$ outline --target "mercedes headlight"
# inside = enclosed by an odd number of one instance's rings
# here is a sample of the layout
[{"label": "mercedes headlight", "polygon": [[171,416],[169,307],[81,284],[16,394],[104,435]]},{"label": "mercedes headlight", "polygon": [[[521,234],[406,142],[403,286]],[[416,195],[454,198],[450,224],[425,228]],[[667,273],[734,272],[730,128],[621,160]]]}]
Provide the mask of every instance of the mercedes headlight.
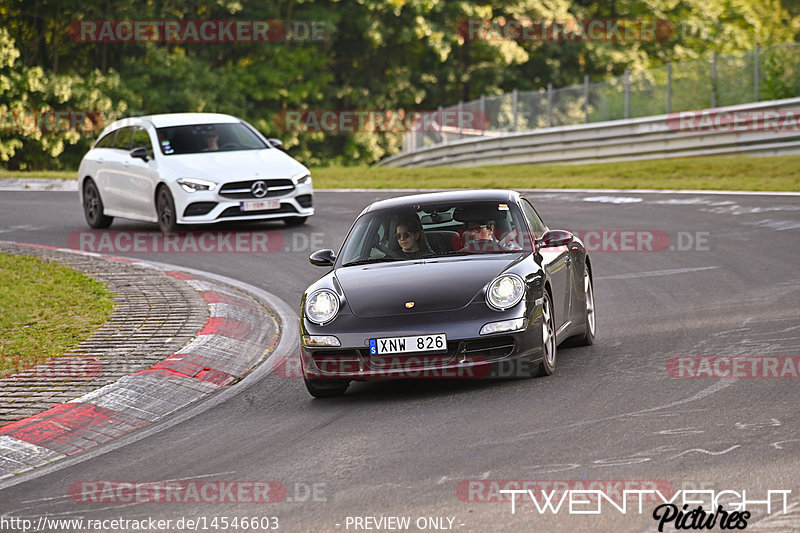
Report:
[{"label": "mercedes headlight", "polygon": [[300,185],[312,182],[311,181],[311,175],[307,172],[302,172],[291,177],[291,179],[296,185]]},{"label": "mercedes headlight", "polygon": [[321,289],[312,293],[307,299],[305,305],[305,313],[307,318],[315,324],[322,325],[329,322],[334,319],[338,312],[340,306],[338,296],[332,291],[328,289]]},{"label": "mercedes headlight", "polygon": [[525,284],[521,277],[515,274],[503,274],[490,283],[487,290],[486,300],[488,305],[494,309],[503,311],[516,305],[523,298],[525,290]]},{"label": "mercedes headlight", "polygon": [[209,181],[201,179],[195,178],[180,178],[176,181],[182,188],[184,190],[189,193],[204,190],[212,190],[216,187],[216,183]]}]

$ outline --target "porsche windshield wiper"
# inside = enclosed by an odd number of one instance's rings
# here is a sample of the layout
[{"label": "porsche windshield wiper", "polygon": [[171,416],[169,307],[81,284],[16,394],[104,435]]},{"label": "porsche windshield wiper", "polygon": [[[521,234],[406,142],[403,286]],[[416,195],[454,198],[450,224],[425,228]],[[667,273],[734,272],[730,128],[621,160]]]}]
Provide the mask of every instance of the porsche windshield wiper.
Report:
[{"label": "porsche windshield wiper", "polygon": [[402,260],[402,259],[390,257],[386,257],[374,258],[366,259],[345,263],[341,266],[344,267],[353,266],[367,264],[385,262],[390,262]]},{"label": "porsche windshield wiper", "polygon": [[455,251],[450,251],[442,253],[437,255],[437,257],[445,256],[460,255],[472,255],[480,253],[481,252],[469,251],[453,250]]}]

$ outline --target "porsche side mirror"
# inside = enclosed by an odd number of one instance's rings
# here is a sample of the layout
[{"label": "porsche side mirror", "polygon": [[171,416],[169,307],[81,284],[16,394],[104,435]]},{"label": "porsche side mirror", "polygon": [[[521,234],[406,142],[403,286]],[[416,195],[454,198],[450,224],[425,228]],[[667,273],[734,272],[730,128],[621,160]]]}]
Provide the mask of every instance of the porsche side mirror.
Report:
[{"label": "porsche side mirror", "polygon": [[310,263],[316,266],[333,266],[336,259],[335,253],[330,249],[323,249],[315,252],[310,255],[309,259]]},{"label": "porsche side mirror", "polygon": [[571,232],[563,230],[549,230],[543,234],[539,242],[541,248],[546,248],[566,246],[572,243],[574,237]]},{"label": "porsche side mirror", "polygon": [[136,147],[130,151],[130,156],[133,158],[139,158],[146,162],[149,160],[148,155],[148,149],[145,147]]},{"label": "porsche side mirror", "polygon": [[269,143],[270,143],[273,147],[284,150],[282,141],[276,138],[268,138]]}]

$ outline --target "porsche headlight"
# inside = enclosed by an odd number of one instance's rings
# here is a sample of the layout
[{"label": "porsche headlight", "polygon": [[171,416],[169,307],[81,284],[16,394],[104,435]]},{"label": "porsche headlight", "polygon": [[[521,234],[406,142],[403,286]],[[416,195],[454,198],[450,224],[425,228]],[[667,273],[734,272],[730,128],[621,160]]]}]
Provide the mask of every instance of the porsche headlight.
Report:
[{"label": "porsche headlight", "polygon": [[194,192],[204,190],[212,190],[216,187],[216,183],[209,181],[201,179],[195,178],[178,178],[177,183],[187,192]]},{"label": "porsche headlight", "polygon": [[490,283],[487,290],[486,300],[488,305],[497,310],[505,310],[517,305],[524,295],[525,285],[521,277],[515,274],[503,274]]},{"label": "porsche headlight", "polygon": [[312,322],[318,325],[322,325],[329,322],[334,319],[338,312],[340,304],[338,296],[332,291],[328,289],[321,289],[312,293],[307,299],[305,305],[305,311],[306,317]]}]

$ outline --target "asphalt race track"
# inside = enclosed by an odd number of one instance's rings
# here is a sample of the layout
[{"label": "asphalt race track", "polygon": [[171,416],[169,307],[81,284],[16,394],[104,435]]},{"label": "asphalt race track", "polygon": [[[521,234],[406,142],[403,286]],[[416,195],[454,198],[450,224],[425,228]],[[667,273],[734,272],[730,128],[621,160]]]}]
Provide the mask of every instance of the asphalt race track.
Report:
[{"label": "asphalt race track", "polygon": [[[354,384],[342,399],[312,400],[300,380],[272,374],[200,415],[122,447],[0,490],[0,517],[165,519],[229,517],[279,517],[280,531],[364,531],[382,517],[410,517],[410,531],[418,531],[417,518],[445,517],[427,524],[465,532],[657,531],[658,522],[651,516],[656,503],[647,500],[640,515],[634,505],[623,514],[606,502],[600,514],[538,513],[529,498],[519,498],[514,514],[508,501],[483,501],[494,479],[504,486],[506,480],[532,480],[544,488],[551,481],[568,481],[571,489],[620,486],[621,481],[634,489],[669,485],[675,490],[746,491],[748,500],[764,500],[769,491],[791,490],[785,515],[777,497],[769,514],[765,505],[753,505],[747,531],[799,531],[800,523],[800,378],[784,372],[784,377],[674,378],[666,371],[670,358],[690,356],[793,357],[795,372],[800,354],[800,196],[543,192],[528,195],[550,228],[576,230],[591,240],[599,334],[594,347],[560,349],[556,374],[548,378],[486,382],[454,380]],[[237,279],[273,293],[296,310],[302,290],[325,271],[308,263],[307,257],[315,248],[338,247],[355,216],[370,201],[402,193],[317,191],[317,213],[306,226],[290,229],[279,223],[213,227],[214,231],[265,231],[284,248],[272,253],[115,253],[204,270]],[[275,503],[118,502],[76,503],[68,494],[74,482],[165,482],[169,480],[279,481],[288,489],[285,500]],[[88,230],[75,192],[0,192],[0,239],[67,247]],[[156,225],[116,220],[111,231],[155,232]],[[644,234],[642,251],[618,251],[619,246],[636,244]],[[640,232],[623,243],[620,229]]]}]

